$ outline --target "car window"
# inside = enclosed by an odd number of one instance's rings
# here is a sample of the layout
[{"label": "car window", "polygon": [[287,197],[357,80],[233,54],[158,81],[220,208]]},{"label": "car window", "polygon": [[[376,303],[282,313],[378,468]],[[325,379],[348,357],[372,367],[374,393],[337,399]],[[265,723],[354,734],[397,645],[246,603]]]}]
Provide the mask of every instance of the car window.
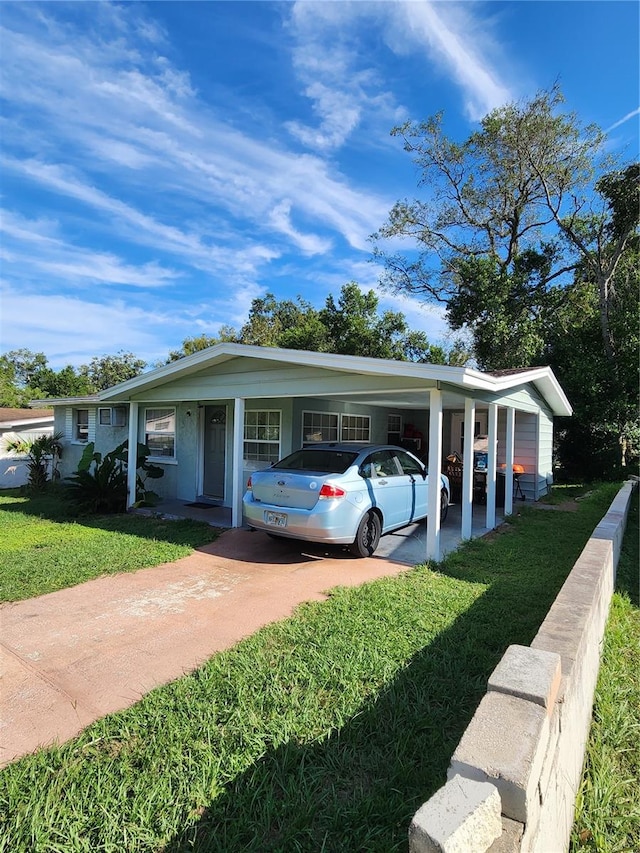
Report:
[{"label": "car window", "polygon": [[388,450],[383,450],[372,453],[369,459],[373,473],[377,477],[387,477],[398,476],[400,473],[395,460],[393,452]]},{"label": "car window", "polygon": [[401,451],[397,451],[397,458],[401,468],[405,474],[409,474],[422,476],[424,472],[424,469],[418,461],[408,454]]},{"label": "car window", "polygon": [[278,469],[305,471],[316,473],[344,473],[353,463],[358,453],[353,452],[330,450],[322,450],[310,447],[297,451],[276,463],[272,467]]}]

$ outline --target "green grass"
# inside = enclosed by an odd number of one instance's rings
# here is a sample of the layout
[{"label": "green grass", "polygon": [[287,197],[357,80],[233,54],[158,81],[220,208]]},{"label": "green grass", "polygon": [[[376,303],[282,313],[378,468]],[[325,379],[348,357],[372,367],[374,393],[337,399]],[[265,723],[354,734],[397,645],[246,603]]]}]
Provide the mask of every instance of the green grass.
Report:
[{"label": "green grass", "polygon": [[302,605],[290,619],[271,625],[213,659],[191,675],[156,690],[128,710],[95,723],[73,741],[18,760],[0,774],[0,807],[6,818],[0,829],[0,850],[15,853],[69,851],[219,851],[223,853],[246,851],[322,851],[326,853],[407,851],[407,829],[413,812],[444,782],[450,757],[486,688],[487,679],[509,643],[529,643],[593,528],[607,509],[618,487],[603,486],[581,503],[577,513],[543,512],[523,506],[504,532],[487,541],[474,541],[437,567],[422,567],[354,589],[335,589],[327,601]]},{"label": "green grass", "polygon": [[194,548],[214,540],[221,532],[205,524],[191,521],[174,522],[134,515],[120,515],[76,517],[71,506],[61,498],[60,494],[25,497],[14,491],[2,491],[0,497],[0,601],[14,601],[29,598],[83,582],[102,575],[133,571],[177,559],[189,554]]},{"label": "green grass", "polygon": [[576,802],[576,814],[572,836],[571,851],[597,851],[601,853],[622,853],[628,851],[640,851],[640,647],[639,570],[640,560],[638,534],[639,527],[638,496],[637,491],[633,501],[617,575],[617,582],[607,627],[584,771]]}]

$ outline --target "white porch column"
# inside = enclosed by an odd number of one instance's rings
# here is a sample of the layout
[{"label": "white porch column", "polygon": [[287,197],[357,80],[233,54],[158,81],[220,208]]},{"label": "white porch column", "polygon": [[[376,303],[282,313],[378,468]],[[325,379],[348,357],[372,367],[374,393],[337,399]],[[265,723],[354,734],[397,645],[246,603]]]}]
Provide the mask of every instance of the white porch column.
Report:
[{"label": "white porch column", "polygon": [[488,456],[486,501],[486,525],[487,529],[493,529],[496,525],[496,489],[497,447],[497,431],[498,405],[491,403],[488,408]]},{"label": "white porch column", "polygon": [[245,485],[244,481],[243,458],[244,432],[244,422],[245,402],[243,398],[235,398],[234,405],[233,441],[232,462],[233,481],[232,496],[232,527],[242,527],[242,501]]},{"label": "white porch column", "polygon": [[461,535],[463,540],[472,538],[473,504],[473,490],[474,462],[473,447],[475,424],[475,400],[467,397],[465,401],[463,456],[463,471],[461,501],[462,516]]},{"label": "white porch column", "polygon": [[137,455],[138,433],[138,420],[139,404],[136,402],[130,402],[129,409],[128,440],[127,490],[127,497],[126,506],[127,510],[131,508],[136,500],[136,471]]},{"label": "white porch column", "polygon": [[515,409],[511,408],[507,408],[506,412],[507,416],[506,425],[506,456],[505,460],[506,464],[505,475],[505,515],[510,515],[513,511],[513,475],[514,453],[515,421]]},{"label": "white porch column", "polygon": [[442,408],[442,392],[438,389],[431,389],[429,393],[429,440],[428,463],[428,508],[427,531],[427,559],[437,562],[440,560],[440,498],[441,486],[440,482],[442,467],[442,427],[443,423]]}]

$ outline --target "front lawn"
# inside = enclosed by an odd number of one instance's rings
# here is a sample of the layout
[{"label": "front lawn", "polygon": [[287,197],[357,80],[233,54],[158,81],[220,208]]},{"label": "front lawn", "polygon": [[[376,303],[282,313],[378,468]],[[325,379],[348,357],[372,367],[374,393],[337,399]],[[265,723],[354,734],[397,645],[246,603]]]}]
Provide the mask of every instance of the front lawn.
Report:
[{"label": "front lawn", "polygon": [[335,589],[327,601],[302,605],[290,619],[271,625],[208,662],[193,674],[153,691],[132,708],[97,722],[72,742],[23,758],[4,770],[0,777],[0,851],[48,851],[149,851],[172,853],[189,850],[225,853],[311,851],[342,853],[406,851],[408,826],[414,811],[444,782],[450,757],[486,688],[487,678],[510,643],[529,644],[584,544],[613,499],[617,485],[600,487],[572,513],[520,507],[509,525],[489,540],[472,542],[438,566],[425,566],[354,589]]},{"label": "front lawn", "polygon": [[77,584],[102,575],[133,571],[178,559],[189,554],[194,548],[214,540],[221,531],[199,522],[187,521],[175,522],[129,514],[77,517],[71,505],[62,498],[60,492],[30,497],[21,496],[17,490],[0,491],[0,601],[15,601],[32,597]]}]

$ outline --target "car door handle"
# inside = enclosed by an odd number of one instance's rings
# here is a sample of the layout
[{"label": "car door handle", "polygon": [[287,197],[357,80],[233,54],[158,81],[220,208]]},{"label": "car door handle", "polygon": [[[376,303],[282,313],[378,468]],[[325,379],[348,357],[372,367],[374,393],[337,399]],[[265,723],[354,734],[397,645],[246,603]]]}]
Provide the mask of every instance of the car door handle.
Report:
[{"label": "car door handle", "polygon": [[381,485],[386,485],[388,481],[385,479],[378,479],[377,482]]}]

